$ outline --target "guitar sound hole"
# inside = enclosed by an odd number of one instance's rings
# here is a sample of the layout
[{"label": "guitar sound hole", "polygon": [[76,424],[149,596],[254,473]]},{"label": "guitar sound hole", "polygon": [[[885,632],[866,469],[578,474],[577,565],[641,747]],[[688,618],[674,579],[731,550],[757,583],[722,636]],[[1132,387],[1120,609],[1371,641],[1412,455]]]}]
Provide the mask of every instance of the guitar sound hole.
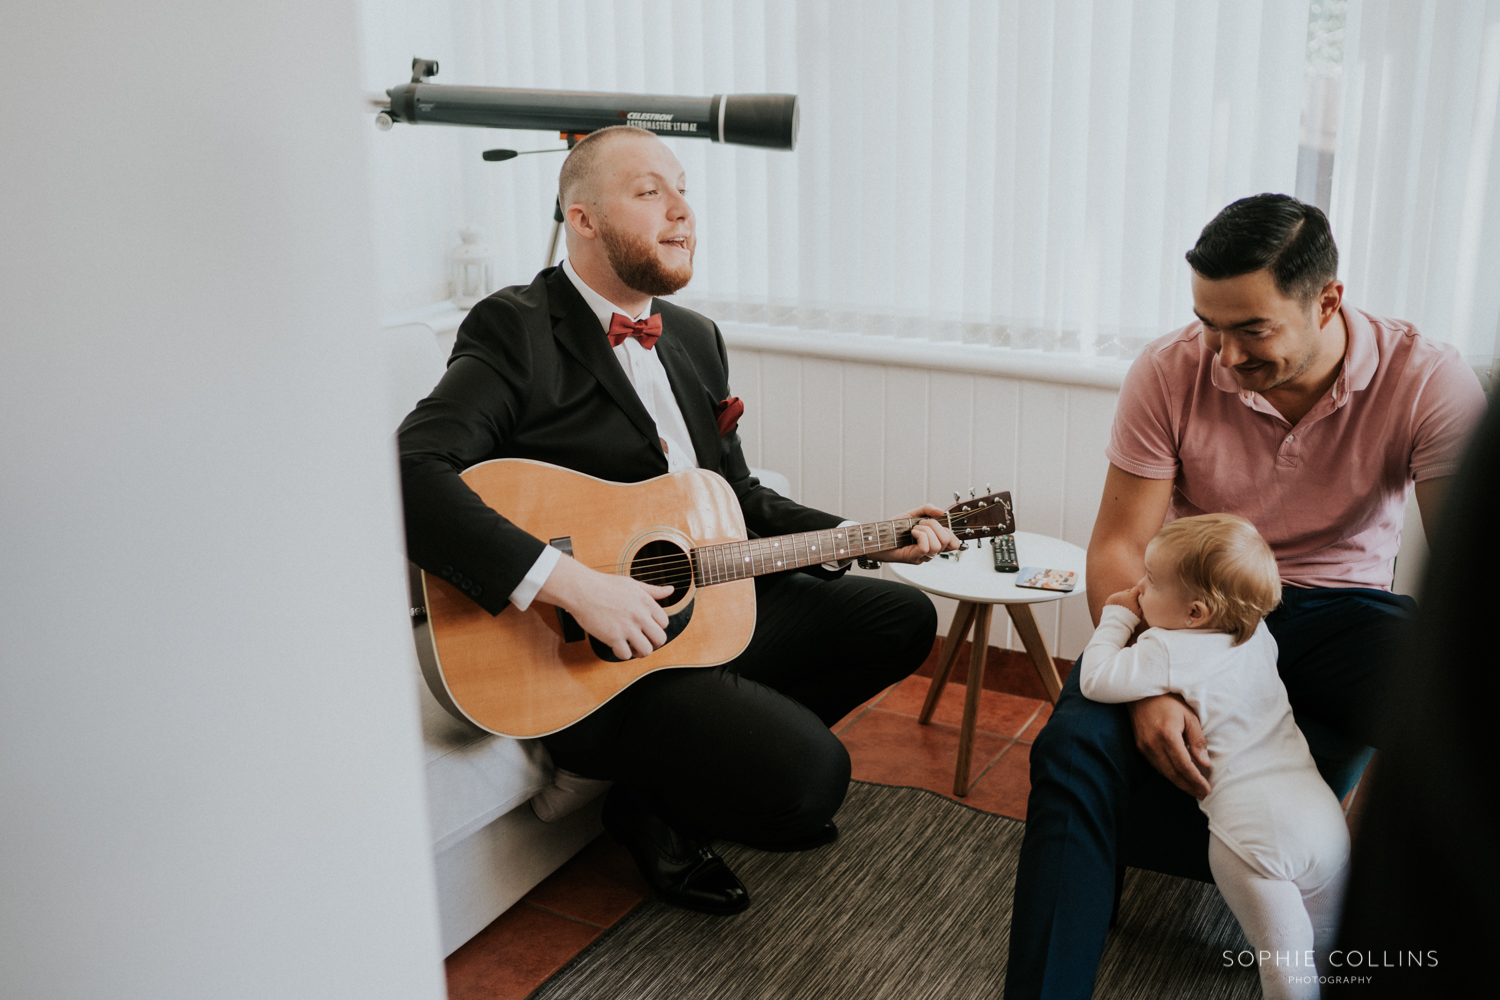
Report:
[{"label": "guitar sound hole", "polygon": [[677,604],[687,592],[692,582],[691,560],[687,552],[680,547],[668,541],[658,540],[647,543],[637,552],[632,561],[630,574],[633,578],[659,586],[672,586],[673,594],[657,602],[665,608]]}]

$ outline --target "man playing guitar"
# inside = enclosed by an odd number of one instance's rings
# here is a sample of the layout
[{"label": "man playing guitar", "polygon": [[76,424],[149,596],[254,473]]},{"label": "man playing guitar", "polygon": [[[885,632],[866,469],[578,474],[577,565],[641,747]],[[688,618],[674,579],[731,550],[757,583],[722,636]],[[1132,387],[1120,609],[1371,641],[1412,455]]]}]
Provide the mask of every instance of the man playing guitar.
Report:
[{"label": "man playing guitar", "polygon": [[[526,533],[484,504],[458,475],[476,463],[499,458],[532,458],[614,482],[636,482],[695,467],[717,472],[733,487],[752,538],[826,529],[848,522],[781,497],[750,476],[734,426],[741,405],[729,395],[726,349],[715,323],[656,297],[677,292],[691,279],[695,237],[682,166],[651,132],[622,125],[593,133],[575,145],[560,173],[560,195],[566,212],[567,261],[541,272],[530,286],[506,288],[475,306],[461,326],[445,377],[403,423],[399,435],[409,557],[495,615],[539,600],[567,610],[584,630],[623,659],[647,655],[666,641],[667,616],[658,602],[672,590],[590,568]],[[750,905],[745,887],[708,845],[717,837],[776,852],[826,845],[838,835],[832,820],[847,790],[851,760],[829,727],[865,700],[913,672],[931,650],[937,619],[928,597],[902,584],[845,574],[847,562],[757,577],[754,636],[740,657],[718,667],[651,672],[579,722],[542,738],[558,768],[614,782],[603,809],[606,829],[630,850],[647,881],[666,901],[704,912],[730,915]],[[919,562],[959,545],[951,531],[933,519],[912,528],[913,544],[878,554],[883,561]],[[939,517],[942,509],[925,505],[906,516]]]}]

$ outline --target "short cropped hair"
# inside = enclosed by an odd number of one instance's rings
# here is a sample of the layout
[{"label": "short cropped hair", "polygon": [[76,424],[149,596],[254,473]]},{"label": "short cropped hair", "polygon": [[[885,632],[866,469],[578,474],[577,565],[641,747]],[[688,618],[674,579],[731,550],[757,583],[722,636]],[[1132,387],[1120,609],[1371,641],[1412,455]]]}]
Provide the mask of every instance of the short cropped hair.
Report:
[{"label": "short cropped hair", "polygon": [[1237,646],[1250,638],[1266,615],[1281,602],[1281,585],[1276,560],[1269,546],[1248,520],[1232,514],[1207,514],[1177,519],[1164,526],[1152,541],[1176,558],[1178,578],[1191,599],[1203,601],[1208,610],[1208,627],[1231,633]]},{"label": "short cropped hair", "polygon": [[622,125],[605,127],[590,133],[576,143],[563,163],[559,177],[559,195],[563,210],[576,201],[592,201],[595,194],[594,188],[599,164],[606,147],[614,140],[628,135],[657,139],[654,133],[635,126]]},{"label": "short cropped hair", "polygon": [[1208,280],[1220,280],[1269,269],[1279,292],[1306,305],[1337,275],[1338,253],[1327,218],[1321,210],[1284,194],[1260,194],[1232,202],[1204,227],[1195,246],[1185,256],[1194,271]]}]

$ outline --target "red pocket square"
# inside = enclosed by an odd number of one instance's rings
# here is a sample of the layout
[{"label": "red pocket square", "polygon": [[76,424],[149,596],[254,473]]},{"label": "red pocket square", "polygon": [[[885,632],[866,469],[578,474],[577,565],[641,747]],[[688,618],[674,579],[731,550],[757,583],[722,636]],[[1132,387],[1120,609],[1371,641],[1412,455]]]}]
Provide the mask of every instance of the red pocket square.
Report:
[{"label": "red pocket square", "polygon": [[744,405],[739,397],[729,397],[716,405],[717,427],[720,436],[724,436],[734,431],[744,411]]}]

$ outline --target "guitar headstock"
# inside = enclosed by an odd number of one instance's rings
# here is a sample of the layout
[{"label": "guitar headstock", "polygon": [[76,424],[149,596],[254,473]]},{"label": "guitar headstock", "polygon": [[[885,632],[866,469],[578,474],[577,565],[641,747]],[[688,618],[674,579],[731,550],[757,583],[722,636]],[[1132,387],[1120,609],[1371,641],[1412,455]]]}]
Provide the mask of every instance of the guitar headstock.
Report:
[{"label": "guitar headstock", "polygon": [[958,501],[947,509],[949,524],[955,535],[962,540],[1014,534],[1015,522],[1010,492],[998,492],[975,498],[972,490],[970,499],[965,500],[954,496]]}]

